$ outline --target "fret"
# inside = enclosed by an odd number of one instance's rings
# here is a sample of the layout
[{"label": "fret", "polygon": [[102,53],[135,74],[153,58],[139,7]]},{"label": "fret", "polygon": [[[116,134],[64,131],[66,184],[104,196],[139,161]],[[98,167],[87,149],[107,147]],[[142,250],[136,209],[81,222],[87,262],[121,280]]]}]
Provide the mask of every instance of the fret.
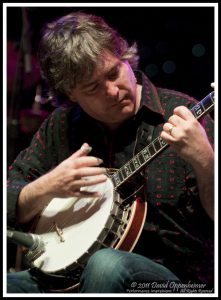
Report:
[{"label": "fret", "polygon": [[150,152],[148,151],[148,147],[145,147],[142,151],[144,157],[146,161],[150,158],[151,158]]},{"label": "fret", "polygon": [[133,173],[136,169],[136,168],[134,164],[133,159],[128,163],[130,164],[130,168],[132,171]]},{"label": "fret", "polygon": [[144,155],[143,157],[142,151],[139,153],[138,153],[137,157],[138,155],[138,159],[141,165],[145,162]]},{"label": "fret", "polygon": [[157,152],[161,149],[161,145],[158,139],[157,139],[153,141],[154,148],[156,149],[156,153]]},{"label": "fret", "polygon": [[214,100],[214,93],[211,93],[209,98],[208,96],[206,97],[201,101],[203,106],[205,109],[206,110],[207,110],[213,106]]},{"label": "fret", "polygon": [[121,171],[121,172],[123,179],[127,178],[127,174],[125,168],[123,167],[125,166],[121,167],[119,171]]},{"label": "fret", "polygon": [[[206,104],[208,105],[209,108],[210,104],[209,101],[207,104],[206,101],[205,102],[205,103],[201,102],[202,108],[203,106],[204,111],[206,111]],[[205,104],[205,105],[204,106],[204,104]],[[191,111],[192,111],[192,110],[191,109]]]},{"label": "fret", "polygon": [[152,144],[148,146],[148,149],[152,157],[155,153],[155,150]]},{"label": "fret", "polygon": [[123,168],[120,169],[124,170],[127,176],[128,177],[132,172],[130,168],[129,163],[128,163],[124,165]]},{"label": "fret", "polygon": [[197,119],[201,116],[202,116],[207,112],[213,108],[214,104],[214,92],[212,92],[208,95],[202,100],[191,109],[191,111]]},{"label": "fret", "polygon": [[126,176],[123,175],[122,170],[123,169],[119,169],[118,172],[118,176],[121,181],[123,181],[124,180]]},{"label": "fret", "polygon": [[137,154],[132,160],[133,160],[134,165],[136,169],[136,170],[140,167],[140,163],[137,158]]},{"label": "fret", "polygon": [[169,145],[160,137],[158,137],[158,141],[159,141],[162,147]]},{"label": "fret", "polygon": [[191,110],[195,117],[197,118],[203,114],[204,110],[203,106],[199,104],[196,104]]}]

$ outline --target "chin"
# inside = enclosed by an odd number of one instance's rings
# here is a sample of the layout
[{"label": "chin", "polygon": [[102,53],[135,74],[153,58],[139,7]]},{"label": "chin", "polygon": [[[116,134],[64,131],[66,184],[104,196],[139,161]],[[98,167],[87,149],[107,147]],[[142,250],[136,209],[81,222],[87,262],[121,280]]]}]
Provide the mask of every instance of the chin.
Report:
[{"label": "chin", "polygon": [[135,112],[135,107],[132,103],[131,105],[127,105],[123,107],[122,108],[121,112],[123,115],[127,115],[128,114],[130,116],[134,114]]}]

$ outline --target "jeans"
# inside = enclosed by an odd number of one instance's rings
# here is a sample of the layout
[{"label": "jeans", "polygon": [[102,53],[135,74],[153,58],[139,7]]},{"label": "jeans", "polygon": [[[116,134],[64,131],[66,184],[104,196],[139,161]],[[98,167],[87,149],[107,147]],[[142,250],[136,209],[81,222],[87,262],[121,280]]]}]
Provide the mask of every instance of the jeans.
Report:
[{"label": "jeans", "polygon": [[40,287],[38,284],[37,280],[30,274],[28,270],[26,270],[24,271],[16,272],[7,274],[7,293],[42,293],[44,292]]},{"label": "jeans", "polygon": [[[161,282],[161,284],[164,283],[164,287],[169,282],[181,282],[173,273],[163,266],[147,258],[137,254],[108,248],[97,251],[89,260],[87,265],[82,274],[80,284],[80,293],[118,293],[145,292],[145,286],[149,289],[148,283],[156,284]],[[135,291],[136,287],[138,291]]]},{"label": "jeans", "polygon": [[[109,248],[98,251],[91,256],[82,274],[80,282],[79,291],[81,293],[129,293],[133,289],[139,286],[136,284],[140,281],[141,284],[147,284],[152,281],[158,282],[179,281],[179,280],[173,273],[163,266],[147,258],[137,254]],[[38,284],[36,279],[27,271],[20,271],[22,272],[10,273],[7,276],[7,293],[45,293]],[[136,292],[144,292],[144,288]]]}]

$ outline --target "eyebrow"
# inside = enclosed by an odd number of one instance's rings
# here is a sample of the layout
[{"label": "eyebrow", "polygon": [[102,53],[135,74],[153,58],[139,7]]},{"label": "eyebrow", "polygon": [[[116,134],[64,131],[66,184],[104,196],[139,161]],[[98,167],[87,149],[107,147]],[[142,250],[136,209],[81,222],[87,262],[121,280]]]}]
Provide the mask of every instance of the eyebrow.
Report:
[{"label": "eyebrow", "polygon": [[[99,80],[95,80],[88,83],[84,84],[82,84],[81,89],[84,89],[89,87],[98,83]],[[110,74],[110,73],[114,71],[114,69],[118,68],[121,62],[117,62],[112,68],[111,66],[111,69],[106,72],[105,76]]]}]

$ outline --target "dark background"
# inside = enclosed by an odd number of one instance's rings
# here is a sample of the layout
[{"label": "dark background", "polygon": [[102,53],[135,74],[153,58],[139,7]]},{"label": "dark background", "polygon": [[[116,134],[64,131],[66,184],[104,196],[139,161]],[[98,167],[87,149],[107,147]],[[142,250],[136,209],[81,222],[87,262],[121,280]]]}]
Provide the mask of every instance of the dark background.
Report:
[{"label": "dark background", "polygon": [[[148,74],[155,84],[177,89],[191,94],[197,97],[202,97],[209,90],[208,83],[214,79],[214,7],[97,7],[78,8],[68,7],[64,8],[60,7],[39,7],[41,8],[28,7],[28,12],[31,35],[31,44],[32,52],[36,54],[39,33],[44,23],[65,14],[75,10],[82,10],[86,12],[91,12],[104,17],[107,22],[116,29],[130,42],[137,41],[141,57],[141,62],[140,67],[144,70],[150,64],[154,64],[158,69],[157,74]],[[21,8],[17,7],[7,8],[7,33],[8,39],[19,42],[22,30],[22,23]],[[176,68],[174,72],[170,74],[166,73],[162,70],[163,63],[171,59],[176,64]],[[200,49],[195,55],[192,53],[193,47],[200,43],[204,48],[204,53],[200,53]]]},{"label": "dark background", "polygon": [[[32,71],[26,75],[22,54],[19,60],[19,46],[24,28],[21,7],[7,7],[7,77],[8,81],[7,92],[8,121],[7,142],[7,162],[9,166],[20,151],[28,145],[32,136],[42,121],[54,108],[50,103],[38,104],[37,111],[33,111],[35,100],[36,90],[41,82],[36,56],[39,34],[43,24],[69,12],[77,10],[94,13],[103,17],[109,24],[120,32],[130,43],[137,41],[140,57],[140,69],[144,71],[155,85],[184,92],[200,100],[206,96],[211,90],[210,83],[214,81],[214,7],[159,7],[77,7],[30,7],[26,8],[28,24],[28,34],[25,41],[31,55]],[[45,89],[44,84],[42,93],[43,99]],[[13,257],[9,257],[11,263]]]},{"label": "dark background", "polygon": [[[8,110],[16,121],[16,128],[9,126],[8,135],[9,148],[8,163],[9,165],[19,150],[15,149],[15,144],[21,149],[28,144],[31,137],[45,116],[44,111],[53,110],[48,103],[40,107],[40,115],[34,117],[24,110],[33,106],[36,91],[40,78],[36,55],[40,31],[44,23],[75,10],[80,10],[97,14],[105,18],[108,23],[122,34],[130,43],[137,40],[140,56],[140,69],[146,73],[155,85],[181,91],[190,95],[200,100],[211,91],[210,83],[214,81],[214,7],[131,7],[125,7],[30,7],[26,8],[29,30],[25,41],[32,55],[32,73],[24,74],[21,65],[16,77],[16,57],[24,28],[21,7],[7,7],[7,36],[10,49],[8,45],[8,64],[11,68],[8,72]],[[14,143],[14,136],[19,139],[19,143]],[[32,125],[28,118],[32,117]],[[22,128],[25,121],[26,129]],[[9,117],[9,123],[13,121]]]}]

